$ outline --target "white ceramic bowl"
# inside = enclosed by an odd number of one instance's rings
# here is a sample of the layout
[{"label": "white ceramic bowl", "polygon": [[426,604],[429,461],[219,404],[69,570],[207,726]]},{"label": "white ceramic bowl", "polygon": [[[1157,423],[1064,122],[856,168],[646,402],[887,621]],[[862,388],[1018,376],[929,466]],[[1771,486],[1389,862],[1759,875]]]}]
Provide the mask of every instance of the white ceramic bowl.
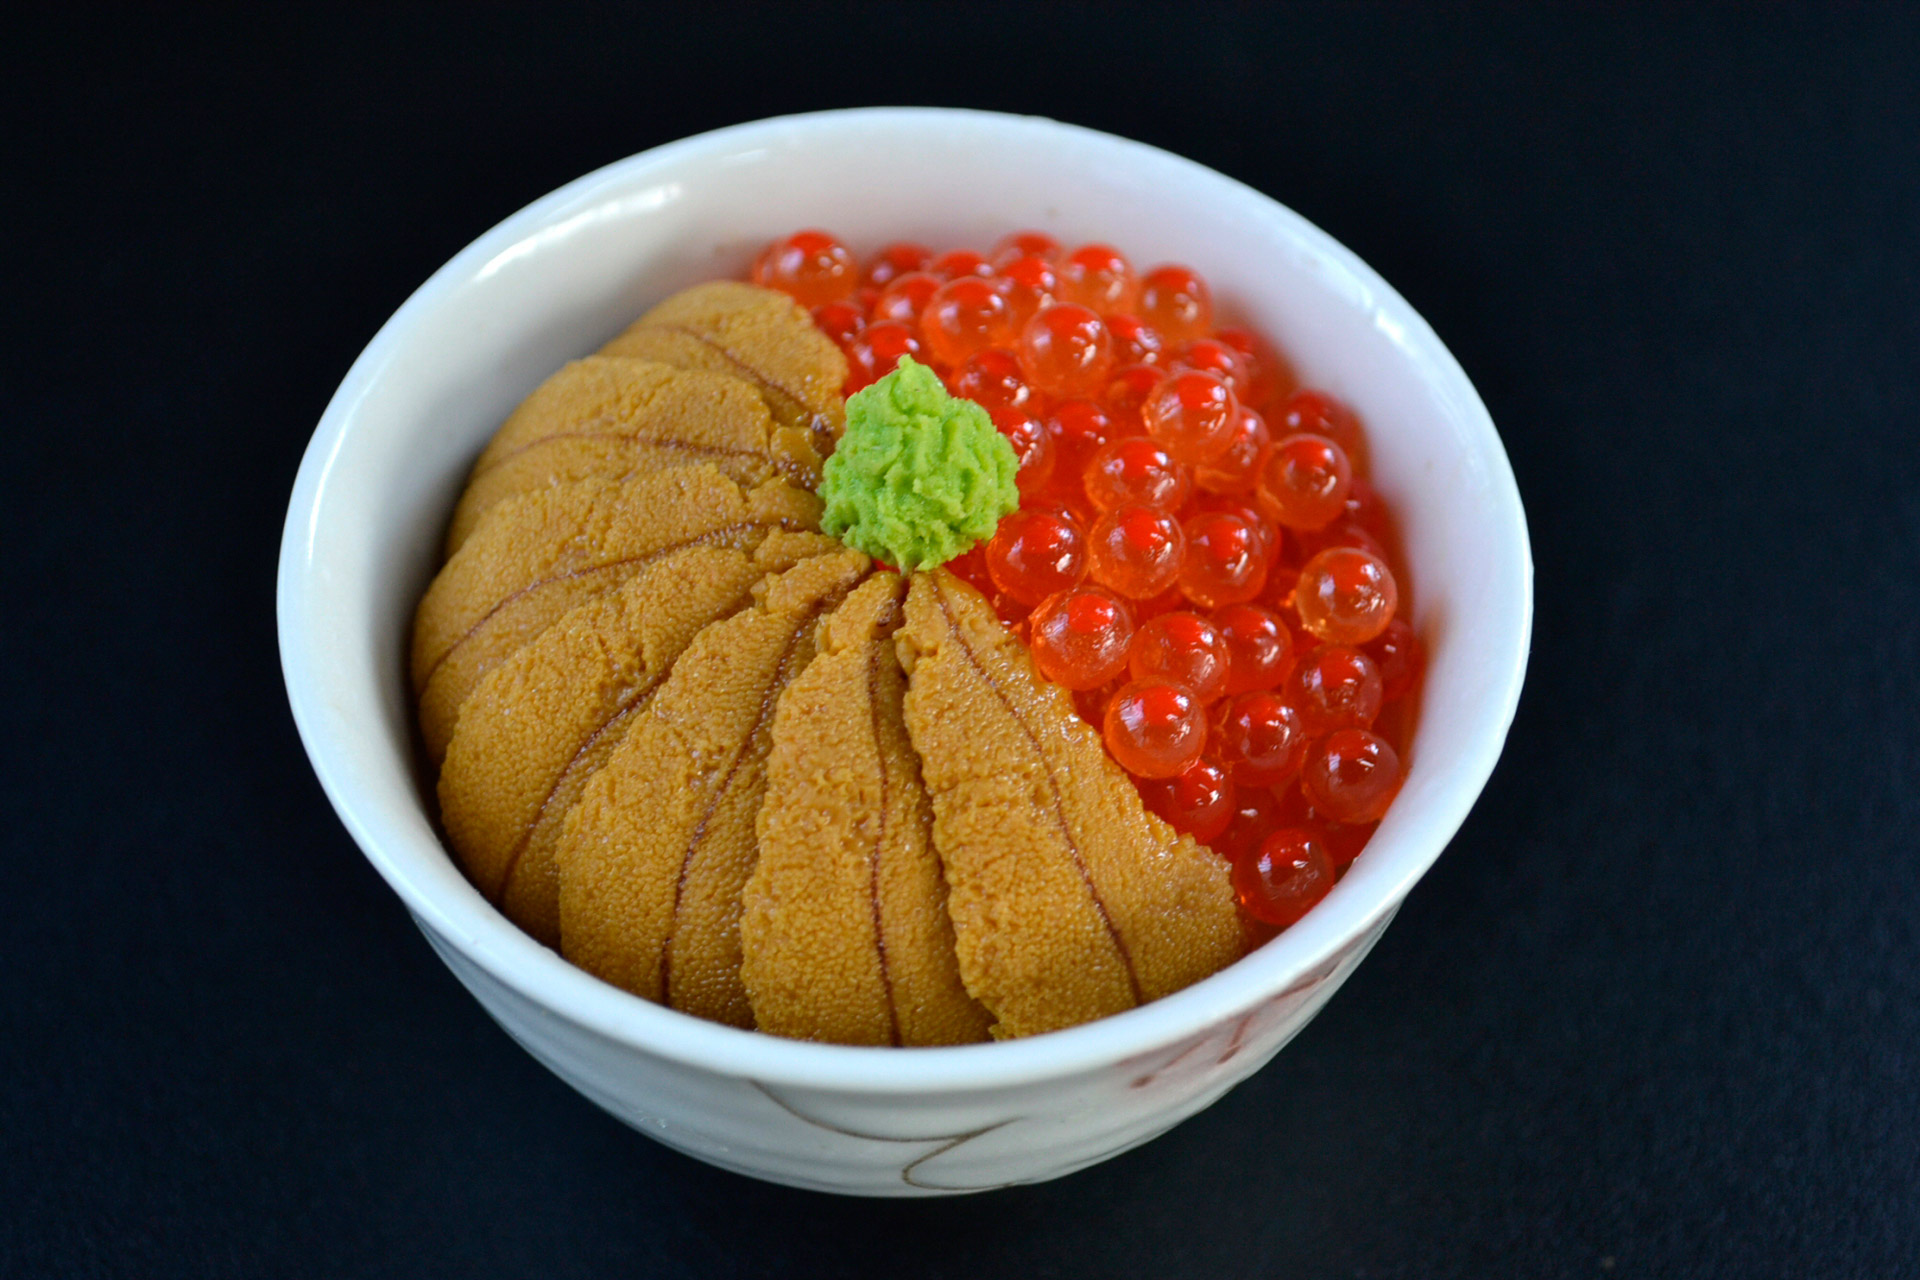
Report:
[{"label": "white ceramic bowl", "polygon": [[[516,1041],[582,1093],[641,1132],[713,1164],[795,1186],[872,1195],[939,1194],[1054,1178],[1143,1142],[1204,1107],[1271,1058],[1352,972],[1464,819],[1499,756],[1522,682],[1531,622],[1531,568],[1522,507],[1498,436],[1474,388],[1423,320],[1351,252],[1264,195],[1165,151],[1047,120],[955,111],[874,109],[766,120],[676,142],[603,168],[526,207],[467,247],[407,300],[358,358],[323,416],[298,474],[285,528],[277,592],[283,667],[296,720],[316,770],[342,820],[448,965]],[[945,1049],[852,1048],[793,1042],[700,1021],[630,996],[574,968],[520,932],[467,883],[438,841],[412,753],[403,659],[409,622],[470,461],[511,408],[565,360],[592,351],[662,295],[707,277],[736,276],[769,238],[805,226],[825,226],[862,251],[896,238],[981,247],[1013,228],[1039,227],[1067,243],[1096,239],[1119,245],[1137,263],[1185,261],[1214,282],[1220,311],[1276,340],[1308,379],[1355,404],[1370,430],[1375,484],[1400,517],[1430,667],[1404,789],[1360,860],[1317,908],[1272,943],[1203,983],[1121,1016],[1023,1041]]]}]

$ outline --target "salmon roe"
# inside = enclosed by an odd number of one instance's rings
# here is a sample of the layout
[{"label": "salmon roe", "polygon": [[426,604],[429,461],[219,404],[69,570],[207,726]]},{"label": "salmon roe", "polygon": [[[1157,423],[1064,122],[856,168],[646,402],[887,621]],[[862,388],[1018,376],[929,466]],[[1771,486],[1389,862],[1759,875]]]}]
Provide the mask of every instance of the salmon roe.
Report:
[{"label": "salmon roe", "polygon": [[1134,636],[1130,612],[1122,599],[1098,585],[1082,585],[1047,598],[1030,615],[1030,650],[1038,670],[1047,679],[1076,691],[1095,689],[1110,682],[1126,668]]},{"label": "salmon roe", "polygon": [[894,241],[861,258],[827,232],[806,229],[772,243],[754,262],[751,279],[794,296],[849,359],[848,394],[886,374],[907,354],[936,368],[953,394],[981,403],[1016,451],[1021,504],[992,536],[946,566],[981,591],[1030,652],[1041,677],[1070,690],[1076,712],[1102,734],[1109,756],[1134,779],[1147,810],[1221,855],[1245,916],[1270,932],[1299,920],[1345,873],[1400,789],[1426,654],[1407,614],[1410,598],[1390,511],[1368,481],[1368,439],[1360,415],[1328,390],[1300,385],[1285,353],[1246,327],[1217,327],[1209,281],[1186,265],[1136,266],[1111,244],[1064,242],[1038,229],[1013,229],[982,252]]},{"label": "salmon roe", "polygon": [[858,265],[852,253],[830,234],[816,230],[802,230],[768,246],[756,261],[751,272],[754,283],[786,292],[809,309],[852,297],[859,283]]},{"label": "salmon roe", "polygon": [[1175,585],[1185,553],[1185,539],[1181,526],[1171,514],[1141,503],[1124,504],[1101,515],[1092,528],[1088,553],[1089,573],[1093,578],[1131,600],[1146,601],[1161,596]]},{"label": "salmon roe", "polygon": [[1064,398],[1086,396],[1103,388],[1112,364],[1112,340],[1098,313],[1086,307],[1071,303],[1056,303],[1040,309],[1021,329],[1017,349],[1021,368],[1028,382],[1046,395]]}]

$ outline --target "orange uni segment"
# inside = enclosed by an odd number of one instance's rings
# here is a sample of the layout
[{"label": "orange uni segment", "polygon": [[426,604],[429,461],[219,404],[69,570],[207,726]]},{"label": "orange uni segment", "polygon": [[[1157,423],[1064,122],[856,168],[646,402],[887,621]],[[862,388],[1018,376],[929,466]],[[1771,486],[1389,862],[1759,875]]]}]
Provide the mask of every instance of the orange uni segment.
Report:
[{"label": "orange uni segment", "polygon": [[934,807],[934,841],[945,870],[960,969],[967,988],[998,1020],[992,1031],[999,1039],[1056,1030],[1127,1009],[1199,981],[1240,956],[1243,938],[1224,861],[1145,811],[1134,785],[1106,754],[1098,734],[1075,715],[1068,692],[1038,679],[1026,653],[980,594],[944,570],[914,576],[897,645],[909,678],[904,714]]},{"label": "orange uni segment", "polygon": [[480,457],[454,513],[447,538],[448,555],[456,551],[485,511],[504,498],[534,489],[591,478],[619,479],[669,467],[709,461],[738,483],[757,484],[777,474],[809,490],[817,484],[817,470],[771,455],[772,422],[763,399],[750,385],[736,378],[635,359],[591,357],[569,363],[535,390],[505,422]]},{"label": "orange uni segment", "polygon": [[708,627],[697,636],[566,817],[557,852],[562,953],[572,962],[617,986],[689,1013],[739,1026],[752,1026],[751,1007],[740,976],[740,895],[757,859],[755,823],[765,788],[765,766],[778,697],[813,657],[815,625],[868,573],[869,560],[855,551],[811,557],[755,588],[756,605]]},{"label": "orange uni segment", "polygon": [[784,293],[736,281],[714,281],[690,287],[661,302],[603,348],[602,355],[638,357],[686,368],[726,374],[747,380],[762,394],[777,424],[813,441],[823,457],[844,426],[844,404],[840,393],[849,369],[840,348],[814,325],[808,311]]},{"label": "orange uni segment", "polygon": [[775,532],[752,554],[734,547],[696,546],[668,554],[617,589],[576,607],[484,677],[460,710],[437,788],[444,827],[471,880],[517,924],[547,946],[559,946],[558,882],[553,853],[564,816],[694,636],[711,622],[749,604],[751,588],[767,573],[839,547],[824,535]]},{"label": "orange uni segment", "polygon": [[420,699],[420,725],[430,758],[437,764],[443,757],[462,704],[486,674],[576,605],[625,583],[660,557],[692,545],[752,546],[772,528],[817,529],[819,502],[809,493],[772,480],[748,492],[708,463],[646,475],[624,482],[586,481],[530,492],[495,504],[429,586],[416,613],[411,656],[412,684]]},{"label": "orange uni segment", "polygon": [[797,1038],[864,1045],[941,1045],[984,1040],[991,1019],[961,984],[942,871],[932,845],[932,812],[901,712],[906,682],[893,645],[905,583],[897,573],[870,576],[820,627],[818,655],[782,694],[774,719],[765,798],[758,819],[759,862],[743,893],[742,972],[758,1029]]}]

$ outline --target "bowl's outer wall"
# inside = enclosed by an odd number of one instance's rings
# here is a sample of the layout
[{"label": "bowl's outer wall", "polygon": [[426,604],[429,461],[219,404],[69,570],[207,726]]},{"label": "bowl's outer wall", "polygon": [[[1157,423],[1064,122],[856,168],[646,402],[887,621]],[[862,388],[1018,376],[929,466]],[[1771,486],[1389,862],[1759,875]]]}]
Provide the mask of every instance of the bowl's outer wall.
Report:
[{"label": "bowl's outer wall", "polygon": [[1098,1162],[1150,1139],[1207,1106],[1271,1059],[1308,1022],[1351,974],[1384,931],[1390,915],[1320,967],[1239,1017],[1149,1054],[1068,1074],[984,1089],[947,1090],[904,1097],[855,1089],[800,1088],[702,1070],[645,1052],[566,1019],[501,982],[417,920],[434,949],[502,1027],[537,1059],[596,1104],[643,1134],[719,1167],[810,1190],[873,1196],[937,1196],[1047,1180]]},{"label": "bowl's outer wall", "polygon": [[[1289,211],[1214,172],[1154,149],[1047,121],[967,112],[852,111],[764,122],[674,143],[594,173],[511,217],[436,273],[369,344],[326,412],[295,483],[279,580],[282,654],[296,721],[329,797],[367,856],[401,895],[443,957],[522,1044],[595,1101],[657,1138],[730,1168],[800,1185],[880,1193],[994,1185],[1051,1176],[1114,1153],[1203,1106],[1275,1051],[1345,976],[1464,818],[1497,759],[1523,677],[1532,607],[1524,517],[1497,434],[1465,376],[1416,314],[1356,258]],[[737,275],[767,239],[804,225],[826,226],[862,250],[898,238],[980,246],[1019,226],[1120,245],[1139,263],[1184,260],[1216,283],[1218,311],[1273,338],[1312,380],[1355,404],[1369,426],[1373,480],[1399,516],[1430,665],[1405,788],[1362,858],[1308,918],[1244,961],[1192,988],[1117,1018],[988,1050],[861,1051],[780,1042],[694,1022],[605,988],[520,934],[467,884],[439,844],[416,766],[402,658],[413,606],[430,575],[449,509],[475,454],[509,410],[565,360],[591,351],[665,293],[701,279]],[[1206,1070],[1171,1070],[1155,1086],[1089,1103],[1119,1063],[1203,1051],[1252,1013],[1240,1047]],[[909,1137],[937,1147],[974,1123],[1019,1119],[931,1158],[899,1159]],[[801,1112],[875,1139],[829,1137]]]}]

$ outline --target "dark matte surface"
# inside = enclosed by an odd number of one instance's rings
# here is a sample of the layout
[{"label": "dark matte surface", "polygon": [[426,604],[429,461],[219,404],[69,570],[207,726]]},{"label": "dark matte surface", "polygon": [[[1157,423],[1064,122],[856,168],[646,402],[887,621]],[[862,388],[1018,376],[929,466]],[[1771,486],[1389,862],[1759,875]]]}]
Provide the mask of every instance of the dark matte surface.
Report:
[{"label": "dark matte surface", "polygon": [[[7,1275],[1892,1276],[1920,1267],[1920,402],[1920,34],[1912,21],[1755,15],[1653,25],[1647,19],[1173,8],[1134,26],[1106,8],[794,16],[702,5],[654,27],[627,13],[471,8],[382,20],[114,19],[73,8],[9,34],[1,83],[8,290],[0,447],[0,812],[0,1272]],[[299,750],[278,680],[270,591],[283,504],[312,424],[360,346],[427,273],[503,215],[589,168],[683,134],[780,111],[907,100],[1046,113],[1176,148],[1287,201],[1368,259],[1426,315],[1476,381],[1502,429],[1532,518],[1540,603],[1531,678],[1506,757],[1474,815],[1358,976],[1280,1059],[1209,1112],[1141,1150],[1060,1182],[950,1203],[876,1204],[790,1192],[711,1170],[632,1135],[560,1085],[497,1030],[438,962],[331,815]]]}]

